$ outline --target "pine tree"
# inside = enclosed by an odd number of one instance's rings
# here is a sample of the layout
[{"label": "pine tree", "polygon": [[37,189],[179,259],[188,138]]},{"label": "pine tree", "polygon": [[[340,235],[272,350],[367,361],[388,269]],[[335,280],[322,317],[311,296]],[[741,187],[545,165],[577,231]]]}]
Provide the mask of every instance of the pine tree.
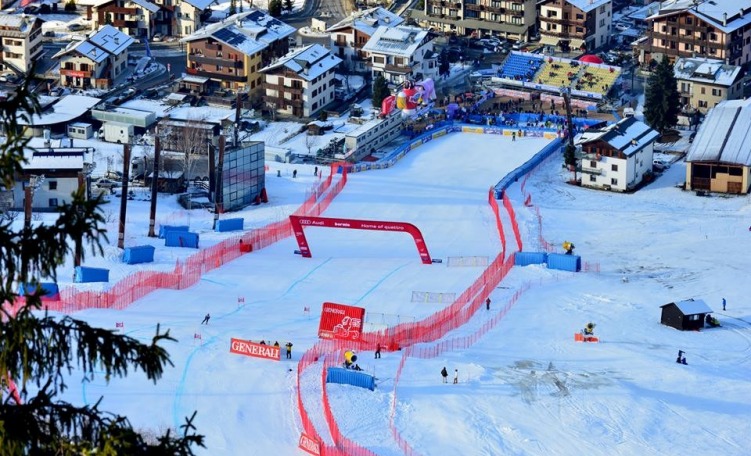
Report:
[{"label": "pine tree", "polygon": [[383,75],[379,72],[376,76],[373,82],[372,91],[372,103],[374,107],[380,107],[384,99],[390,95],[388,84]]},{"label": "pine tree", "polygon": [[[179,436],[168,431],[154,442],[135,431],[127,418],[100,410],[99,403],[81,406],[61,400],[59,396],[66,388],[66,380],[73,380],[73,371],[81,371],[86,382],[100,375],[106,380],[126,377],[129,372],[141,370],[150,380],[157,381],[171,361],[161,343],[176,340],[158,326],[151,343],[145,344],[131,337],[89,325],[85,322],[68,316],[50,316],[41,309],[41,280],[56,282],[57,269],[72,257],[76,241],[82,241],[94,255],[103,253],[102,244],[106,237],[100,199],[88,200],[82,188],[72,194],[70,203],[62,203],[55,223],[17,229],[11,220],[0,221],[0,372],[0,455],[114,454],[143,455],[149,454],[192,455],[194,446],[203,446],[203,437],[194,433],[194,415],[186,421]],[[25,78],[10,96],[0,102],[0,127],[6,136],[0,147],[0,187],[13,188],[25,162],[24,150],[30,139],[23,137],[21,126],[42,110],[30,86],[31,78]],[[25,301],[19,301],[18,284],[24,284]],[[9,380],[16,384],[16,394],[12,394]]]},{"label": "pine tree", "polygon": [[291,12],[293,8],[293,5],[292,0],[284,0],[284,9],[289,12]]},{"label": "pine tree", "polygon": [[280,17],[282,12],[282,4],[281,0],[270,0],[268,4],[268,10],[269,14],[273,17]]},{"label": "pine tree", "polygon": [[645,96],[645,103],[644,114],[646,123],[663,135],[670,128],[677,124],[679,109],[679,96],[677,88],[677,81],[674,74],[673,67],[667,58],[663,58],[657,65],[649,78]]}]

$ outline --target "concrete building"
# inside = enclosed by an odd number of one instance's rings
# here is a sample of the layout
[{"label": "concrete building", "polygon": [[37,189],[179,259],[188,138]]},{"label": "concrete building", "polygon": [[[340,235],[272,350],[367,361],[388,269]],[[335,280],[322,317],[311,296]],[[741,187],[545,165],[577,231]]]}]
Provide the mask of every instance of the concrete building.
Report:
[{"label": "concrete building", "polygon": [[638,186],[652,169],[653,163],[653,143],[659,137],[659,133],[633,117],[627,117],[618,122],[600,129],[588,129],[576,139],[576,144],[580,146],[583,154],[581,160],[582,186],[621,192],[631,190]]},{"label": "concrete building", "polygon": [[154,1],[144,0],[105,0],[92,7],[92,13],[91,17],[95,28],[105,25],[110,25],[122,32],[132,37],[144,40],[150,40],[155,34],[172,35],[173,11],[173,6],[169,4],[169,0],[158,0]]},{"label": "concrete building", "polygon": [[408,80],[417,81],[430,78],[436,79],[438,74],[438,54],[434,52],[434,34],[419,28],[403,26],[393,27],[380,26],[364,46],[362,50],[368,54],[372,77],[381,74],[391,84],[398,86]]},{"label": "concrete building", "polygon": [[612,30],[612,0],[544,0],[539,3],[540,11],[539,19],[541,43],[554,46],[564,52],[590,52],[608,44]]},{"label": "concrete building", "polygon": [[43,51],[42,44],[42,21],[34,16],[20,15],[15,15],[0,13],[0,45],[2,52],[0,52],[0,74],[14,73],[21,77],[26,74],[35,60],[39,58]]},{"label": "concrete building", "polygon": [[262,94],[262,79],[261,68],[269,65],[276,58],[285,55],[289,48],[289,37],[297,33],[295,28],[257,9],[253,9],[229,17],[221,22],[207,25],[181,40],[186,43],[187,65],[186,72],[190,75],[208,78],[215,88],[245,90],[252,94]]},{"label": "concrete building", "polygon": [[438,31],[479,37],[491,35],[513,40],[522,41],[529,40],[536,32],[537,17],[536,0],[425,0],[422,11],[412,10],[410,16],[426,29],[431,28]]},{"label": "concrete building", "polygon": [[175,0],[174,5],[174,21],[175,25],[173,29],[173,35],[184,37],[190,35],[203,26],[211,15],[210,5],[216,2],[216,0]]},{"label": "concrete building", "polygon": [[299,117],[312,117],[330,103],[334,101],[335,89],[333,82],[335,70],[341,62],[340,58],[332,55],[330,51],[320,44],[313,44],[291,52],[274,63],[260,70],[264,75],[265,105],[278,112]]},{"label": "concrete building", "polygon": [[364,45],[369,41],[379,27],[394,27],[403,23],[405,19],[381,7],[376,7],[353,13],[348,17],[328,28],[325,32],[330,33],[331,40],[330,47],[335,55],[342,59],[342,68],[357,73],[370,73],[370,67],[367,65],[369,54],[363,50]]},{"label": "concrete building", "polygon": [[738,66],[724,64],[721,60],[702,58],[678,58],[674,66],[674,70],[681,103],[685,109],[697,110],[704,114],[722,101],[742,98],[743,94],[742,75],[742,69]]},{"label": "concrete building", "polygon": [[108,89],[113,86],[115,81],[127,68],[128,47],[133,43],[134,39],[110,25],[104,25],[97,31],[90,34],[85,40],[72,42],[52,57],[60,61],[60,84],[66,87]]},{"label": "concrete building", "polygon": [[662,2],[657,13],[647,18],[648,25],[646,38],[638,42],[637,53],[640,63],[646,65],[652,60],[659,60],[664,56],[674,62],[679,57],[693,57],[698,55],[721,60],[730,65],[742,65],[748,63],[751,58],[751,3],[747,0],[670,0]]}]

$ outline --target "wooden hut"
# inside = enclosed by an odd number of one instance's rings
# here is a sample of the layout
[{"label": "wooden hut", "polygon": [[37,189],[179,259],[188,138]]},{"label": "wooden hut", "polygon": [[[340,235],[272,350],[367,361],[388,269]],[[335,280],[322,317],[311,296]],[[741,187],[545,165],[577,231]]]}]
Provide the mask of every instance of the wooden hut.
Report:
[{"label": "wooden hut", "polygon": [[697,299],[691,299],[682,301],[670,303],[661,306],[662,311],[661,316],[661,323],[665,325],[673,327],[680,330],[698,330],[704,327],[704,323],[706,315],[713,312],[703,300]]}]

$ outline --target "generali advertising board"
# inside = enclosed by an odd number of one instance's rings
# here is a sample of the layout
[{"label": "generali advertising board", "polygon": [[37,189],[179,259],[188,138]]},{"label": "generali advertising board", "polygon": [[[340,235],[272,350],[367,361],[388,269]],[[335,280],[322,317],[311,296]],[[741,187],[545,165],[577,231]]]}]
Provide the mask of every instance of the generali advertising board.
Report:
[{"label": "generali advertising board", "polygon": [[232,338],[230,351],[231,353],[240,354],[253,357],[278,361],[280,360],[280,348],[269,345],[261,344],[246,340]]},{"label": "generali advertising board", "polygon": [[320,444],[315,440],[311,438],[304,433],[302,433],[300,437],[299,444],[299,448],[307,452],[312,455],[319,456],[321,455],[320,448]]},{"label": "generali advertising board", "polygon": [[364,308],[340,304],[325,302],[322,309],[319,327],[319,337],[325,339],[359,340],[362,330],[362,325],[364,318],[365,312]]}]

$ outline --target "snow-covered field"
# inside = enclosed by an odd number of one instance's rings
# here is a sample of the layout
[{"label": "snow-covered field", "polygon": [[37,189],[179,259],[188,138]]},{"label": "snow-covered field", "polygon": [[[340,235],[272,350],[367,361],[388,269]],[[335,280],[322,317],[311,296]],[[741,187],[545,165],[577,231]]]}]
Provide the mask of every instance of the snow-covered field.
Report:
[{"label": "snow-covered field", "polygon": [[[473,334],[493,317],[499,322],[470,348],[446,352],[435,358],[407,358],[395,391],[394,377],[403,352],[385,352],[379,361],[371,353],[360,353],[360,365],[379,379],[375,392],[332,383],[327,389],[336,420],[345,436],[379,455],[402,455],[388,426],[395,393],[394,426],[417,454],[613,455],[747,454],[751,423],[751,308],[748,281],[751,211],[748,197],[699,197],[676,187],[685,177],[684,163],[675,163],[657,181],[634,194],[613,194],[569,186],[559,161],[552,160],[536,171],[525,184],[534,207],[524,207],[519,182],[508,190],[520,222],[525,251],[539,250],[537,209],[541,211],[543,237],[556,246],[571,240],[584,261],[599,266],[599,272],[566,273],[535,266],[514,269],[491,295],[491,311],[481,310],[467,325],[447,335],[446,340]],[[371,231],[307,229],[312,259],[292,254],[297,246],[292,238],[254,252],[204,276],[198,284],[184,291],[164,290],[150,294],[124,311],[86,310],[75,316],[110,329],[122,321],[124,333],[147,340],[158,322],[180,340],[168,347],[175,365],[156,386],[136,374],[107,384],[101,376],[82,384],[75,375],[65,396],[71,401],[92,403],[104,395],[103,409],[127,414],[137,427],[176,427],[196,409],[198,430],[207,436],[206,455],[302,454],[297,445],[301,430],[295,395],[296,365],[302,353],[317,342],[318,317],[323,301],[363,306],[370,321],[412,321],[426,317],[447,305],[411,302],[412,290],[461,294],[481,273],[483,268],[422,265],[409,236]],[[545,145],[547,141],[457,133],[432,141],[412,151],[393,168],[350,175],[348,183],[323,216],[412,222],[421,229],[432,258],[497,255],[501,244],[487,200],[488,189]],[[316,181],[311,166],[271,163],[266,179],[271,203],[242,212],[254,227],[287,217]],[[706,300],[724,326],[699,332],[681,332],[659,324],[661,304],[692,297]],[[230,337],[294,344],[293,361],[272,362],[229,354]],[[302,375],[303,400],[319,433],[331,442],[320,407],[320,365],[315,364]],[[210,214],[181,211],[168,200],[161,207],[159,220],[188,216],[191,226],[208,233]],[[148,225],[146,202],[135,202],[129,213],[129,242],[141,242]],[[595,322],[600,344],[574,343],[573,336],[589,321]],[[459,371],[459,384],[441,384],[441,367]],[[519,291],[523,291],[503,318],[497,319],[504,305]],[[688,366],[674,363],[678,349],[686,351]],[[157,255],[180,255],[172,249],[159,247]],[[505,227],[509,248],[516,246],[509,227]],[[199,325],[207,311],[212,315],[209,325]],[[727,312],[718,305],[726,297]],[[116,268],[111,248],[108,260]]]}]

